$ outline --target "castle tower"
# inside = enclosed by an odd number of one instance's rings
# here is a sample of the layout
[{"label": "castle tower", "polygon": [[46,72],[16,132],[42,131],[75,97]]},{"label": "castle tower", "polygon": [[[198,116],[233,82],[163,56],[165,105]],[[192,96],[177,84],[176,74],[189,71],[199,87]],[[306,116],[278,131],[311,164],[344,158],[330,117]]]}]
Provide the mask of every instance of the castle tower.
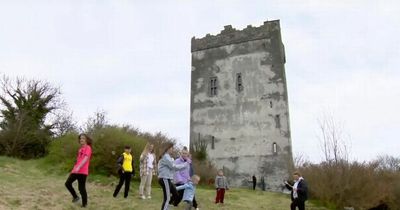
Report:
[{"label": "castle tower", "polygon": [[191,145],[197,147],[206,145],[207,155],[217,168],[222,168],[232,186],[249,186],[248,182],[253,173],[260,181],[260,177],[264,177],[267,188],[277,191],[281,190],[283,179],[288,178],[289,171],[293,164],[290,133],[287,89],[284,64],[285,60],[284,46],[281,39],[279,19],[274,21],[267,21],[259,27],[248,26],[242,30],[237,30],[228,25],[216,36],[207,34],[204,38],[192,38],[191,43],[192,60],[191,83],[191,106],[190,137]]}]

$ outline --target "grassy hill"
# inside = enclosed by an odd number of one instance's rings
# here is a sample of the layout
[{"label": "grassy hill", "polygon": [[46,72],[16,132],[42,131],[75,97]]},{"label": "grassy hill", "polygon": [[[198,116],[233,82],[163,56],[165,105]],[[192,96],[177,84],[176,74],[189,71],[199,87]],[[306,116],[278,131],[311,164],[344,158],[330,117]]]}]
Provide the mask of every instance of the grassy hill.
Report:
[{"label": "grassy hill", "polygon": [[[0,209],[27,209],[31,210],[40,209],[80,209],[79,205],[71,203],[71,197],[65,188],[64,183],[68,175],[68,172],[62,175],[58,174],[42,160],[32,160],[24,161],[6,157],[0,157]],[[150,200],[139,200],[137,191],[139,182],[133,182],[131,185],[131,191],[128,198],[124,199],[121,192],[116,199],[111,196],[118,178],[113,177],[109,177],[90,175],[88,178],[87,188],[89,200],[88,209],[102,209],[106,210],[117,209],[156,210],[160,209],[162,198],[162,191],[156,184],[153,188],[153,198]],[[196,197],[199,203],[199,208],[203,210],[211,210],[215,209],[230,210],[256,210],[260,209],[277,210],[289,209],[290,201],[289,196],[284,194],[249,190],[245,189],[233,189],[226,192],[226,202],[223,206],[214,204],[215,190],[199,187],[197,191]],[[325,210],[325,208],[316,206],[308,202],[306,205],[308,210]],[[183,206],[169,208],[172,210],[179,209],[183,209]]]}]

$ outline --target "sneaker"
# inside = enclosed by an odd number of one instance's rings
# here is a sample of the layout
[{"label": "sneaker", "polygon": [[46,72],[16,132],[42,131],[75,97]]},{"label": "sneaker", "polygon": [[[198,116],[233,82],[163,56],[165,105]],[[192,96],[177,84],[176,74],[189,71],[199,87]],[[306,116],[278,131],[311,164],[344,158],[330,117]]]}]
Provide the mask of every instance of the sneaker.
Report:
[{"label": "sneaker", "polygon": [[81,199],[78,197],[76,197],[72,199],[72,202],[75,203],[79,201]]},{"label": "sneaker", "polygon": [[139,197],[142,199],[146,199],[147,198],[143,195]]},{"label": "sneaker", "polygon": [[199,208],[196,208],[196,210],[199,210]]},{"label": "sneaker", "polygon": [[151,196],[147,196],[147,199],[151,199]]}]

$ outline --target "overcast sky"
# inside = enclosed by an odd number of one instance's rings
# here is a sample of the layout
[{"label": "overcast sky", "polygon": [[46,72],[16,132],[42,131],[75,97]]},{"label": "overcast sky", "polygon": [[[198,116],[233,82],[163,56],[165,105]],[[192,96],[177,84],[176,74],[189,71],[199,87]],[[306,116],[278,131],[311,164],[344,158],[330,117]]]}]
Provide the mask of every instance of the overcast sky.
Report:
[{"label": "overcast sky", "polygon": [[362,161],[384,154],[399,156],[400,105],[400,2],[395,0],[326,1],[315,0],[289,1],[284,0],[270,1],[225,0],[215,1],[168,0],[156,1],[112,0],[70,0],[49,1],[39,0],[0,0],[0,73],[10,76],[20,76],[48,81],[61,88],[64,97],[78,122],[82,122],[99,109],[105,110],[111,123],[128,123],[148,132],[161,131],[187,145],[189,140],[190,98],[190,76],[191,64],[190,41],[193,36],[200,38],[208,34],[218,34],[226,24],[238,29],[242,29],[249,25],[258,26],[267,20],[280,19],[283,40],[286,50],[286,72],[289,92],[289,103],[293,150],[294,154],[302,154],[317,162],[322,156],[317,137],[318,129],[317,119],[324,113],[333,113],[336,120],[341,122],[351,141],[351,158]]}]

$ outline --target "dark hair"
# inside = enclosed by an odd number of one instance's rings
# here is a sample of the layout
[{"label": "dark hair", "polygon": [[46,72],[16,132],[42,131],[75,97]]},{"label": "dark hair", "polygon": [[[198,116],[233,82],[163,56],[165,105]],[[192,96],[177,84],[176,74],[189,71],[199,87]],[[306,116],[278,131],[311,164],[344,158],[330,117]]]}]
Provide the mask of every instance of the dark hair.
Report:
[{"label": "dark hair", "polygon": [[78,135],[78,142],[80,140],[81,136],[84,136],[86,139],[86,144],[90,146],[92,145],[92,140],[87,134],[83,133],[82,133]]},{"label": "dark hair", "polygon": [[301,173],[299,171],[295,171],[293,174],[293,175],[297,175],[297,176],[301,177]]},{"label": "dark hair", "polygon": [[161,154],[159,158],[160,160],[165,154],[165,152],[166,154],[168,150],[174,146],[174,143],[172,143],[168,142],[168,144],[167,142],[164,150]]},{"label": "dark hair", "polygon": [[123,148],[126,149],[131,149],[131,147],[127,145]]}]

